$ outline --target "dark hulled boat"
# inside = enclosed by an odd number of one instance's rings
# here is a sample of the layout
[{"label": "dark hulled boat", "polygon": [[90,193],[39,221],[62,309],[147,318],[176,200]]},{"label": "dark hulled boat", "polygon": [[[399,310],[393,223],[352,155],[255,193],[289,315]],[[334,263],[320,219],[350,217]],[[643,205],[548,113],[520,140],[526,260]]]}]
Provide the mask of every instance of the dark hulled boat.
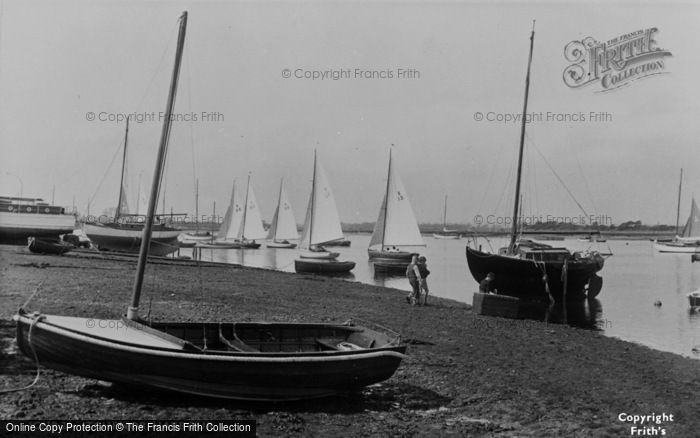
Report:
[{"label": "dark hulled boat", "polygon": [[[481,282],[490,271],[495,274],[495,287],[500,294],[529,299],[549,299],[550,294],[555,300],[579,299],[587,296],[591,298],[598,294],[600,290],[596,274],[604,266],[604,259],[598,252],[584,253],[572,253],[565,248],[558,248],[530,241],[518,239],[518,232],[523,155],[527,117],[527,109],[531,67],[535,33],[533,24],[526,78],[524,102],[521,124],[521,131],[512,223],[509,246],[500,249],[498,254],[485,253],[467,246],[466,255],[470,272],[476,281]],[[587,287],[591,282],[590,295]]]},{"label": "dark hulled boat", "polygon": [[[529,241],[521,241],[517,243],[514,255],[486,253],[467,247],[466,254],[469,269],[474,279],[479,283],[490,271],[495,274],[494,286],[500,294],[530,299],[548,299],[543,278],[547,274],[547,284],[554,299],[558,301],[563,298],[564,282],[566,279],[567,299],[579,299],[585,297],[593,298],[599,292],[599,288],[588,288],[590,281],[603,266],[604,260],[600,254],[594,253],[586,257],[578,253],[572,253],[565,248],[558,248]],[[566,276],[562,275],[566,267]]]},{"label": "dark hulled boat", "polygon": [[355,267],[356,263],[352,261],[340,261],[332,259],[321,259],[299,258],[294,261],[295,268],[295,272],[300,273],[308,273],[331,274],[347,273]]}]

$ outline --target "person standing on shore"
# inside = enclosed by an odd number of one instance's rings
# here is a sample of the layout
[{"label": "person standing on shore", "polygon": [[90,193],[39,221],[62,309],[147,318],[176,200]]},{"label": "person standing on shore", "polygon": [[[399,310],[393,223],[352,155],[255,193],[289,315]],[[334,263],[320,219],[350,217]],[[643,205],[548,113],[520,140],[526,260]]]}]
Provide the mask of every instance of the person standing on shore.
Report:
[{"label": "person standing on shore", "polygon": [[427,259],[425,256],[421,256],[418,258],[418,262],[417,266],[421,277],[420,284],[419,296],[417,298],[418,304],[421,304],[421,297],[423,302],[423,306],[428,304],[428,298],[429,290],[427,282],[427,277],[430,273],[427,267]]},{"label": "person standing on shore", "polygon": [[420,295],[420,283],[422,278],[418,266],[418,254],[413,254],[411,261],[407,268],[406,272],[406,276],[412,288],[412,290],[406,298],[407,302],[412,305],[415,305],[417,300]]}]

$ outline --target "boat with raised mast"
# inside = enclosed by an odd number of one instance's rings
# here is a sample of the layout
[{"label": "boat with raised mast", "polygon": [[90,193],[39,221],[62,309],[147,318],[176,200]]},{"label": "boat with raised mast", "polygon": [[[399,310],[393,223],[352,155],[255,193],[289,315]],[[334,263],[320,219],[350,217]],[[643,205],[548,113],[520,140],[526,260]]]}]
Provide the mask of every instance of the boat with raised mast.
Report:
[{"label": "boat with raised mast", "polygon": [[289,241],[295,240],[299,237],[296,223],[291,205],[284,183],[284,178],[280,183],[280,188],[277,206],[275,211],[267,237],[266,247],[271,248],[296,248],[297,244]]},{"label": "boat with raised mast", "polygon": [[235,179],[232,185],[231,198],[230,202],[215,238],[212,236],[209,241],[205,241],[197,242],[195,246],[198,248],[219,249],[237,249],[241,248],[241,244],[238,238],[238,233],[241,225],[243,214],[243,205],[236,190],[236,183]]},{"label": "boat with raised mast", "polygon": [[442,231],[438,233],[433,233],[433,237],[437,239],[451,239],[456,240],[461,238],[460,234],[455,230],[449,230],[447,227],[446,216],[447,218],[447,195],[445,195],[444,200],[443,226]]},{"label": "boat with raised mast", "polygon": [[265,239],[266,234],[263,228],[261,215],[257,201],[251,183],[251,176],[248,177],[246,194],[241,222],[237,236],[237,239],[240,244],[241,249],[258,249],[261,245],[257,240]]},{"label": "boat with raised mast", "polygon": [[323,246],[326,242],[342,239],[343,235],[338,214],[334,195],[325,172],[314,149],[314,165],[311,191],[299,246],[300,251],[299,258],[295,260],[295,272],[332,273],[347,273],[355,267],[355,262],[349,261],[337,261],[339,253],[327,251]]},{"label": "boat with raised mast", "polygon": [[139,387],[149,387],[205,396],[243,400],[279,401],[322,397],[375,384],[391,377],[405,356],[406,346],[399,337],[351,324],[251,322],[158,322],[146,323],[139,317],[139,306],[160,180],[168,144],[187,21],[187,11],[180,18],[174,69],[165,113],[131,302],[125,319],[104,320],[96,326],[91,318],[49,315],[28,312],[21,308],[14,319],[17,323],[17,343],[22,352],[44,366],[80,376]]},{"label": "boat with raised mast", "polygon": [[530,39],[530,52],[528,60],[523,111],[522,116],[518,163],[511,234],[508,246],[500,249],[498,254],[486,253],[466,246],[466,256],[469,269],[474,279],[479,283],[490,273],[495,273],[495,286],[499,294],[535,300],[547,300],[550,296],[557,300],[592,298],[601,290],[597,287],[586,288],[598,272],[604,266],[604,258],[597,252],[584,253],[578,252],[572,253],[566,248],[558,248],[532,241],[518,238],[519,223],[520,193],[528,98],[535,30],[534,23]]},{"label": "boat with raised mast", "polygon": [[700,212],[694,199],[692,197],[690,213],[682,232],[679,234],[680,207],[681,201],[681,191],[682,185],[683,171],[681,168],[681,173],[678,194],[678,202],[676,224],[676,235],[672,240],[663,242],[659,241],[654,241],[654,248],[661,253],[692,253],[690,254],[700,253]]},{"label": "boat with raised mast", "polygon": [[183,244],[192,246],[199,242],[207,241],[212,240],[213,236],[211,232],[207,231],[200,231],[199,204],[199,180],[197,179],[195,183],[195,232],[190,232],[182,233],[179,237],[180,242]]},{"label": "boat with raised mast", "polygon": [[419,231],[417,222],[406,191],[400,176],[394,167],[392,159],[392,151],[390,150],[387,180],[384,196],[369,244],[368,250],[369,260],[373,263],[375,272],[389,272],[405,270],[410,263],[416,248],[426,246]]},{"label": "boat with raised mast", "polygon": [[[100,251],[110,251],[128,253],[138,253],[144,230],[144,219],[142,215],[130,215],[126,196],[125,179],[129,130],[129,120],[127,116],[126,122],[119,196],[113,220],[107,222],[85,223],[84,232]],[[181,231],[170,227],[163,223],[158,223],[153,228],[150,243],[151,247],[149,253],[155,256],[163,256],[175,252],[180,247],[178,239]]]}]

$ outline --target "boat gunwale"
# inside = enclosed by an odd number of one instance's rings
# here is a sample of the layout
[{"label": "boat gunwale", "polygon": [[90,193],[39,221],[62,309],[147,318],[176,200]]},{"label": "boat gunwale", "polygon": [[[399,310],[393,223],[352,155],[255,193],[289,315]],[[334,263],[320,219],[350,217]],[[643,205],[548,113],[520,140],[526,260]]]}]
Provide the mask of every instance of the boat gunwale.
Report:
[{"label": "boat gunwale", "polygon": [[[186,351],[182,349],[159,347],[143,347],[128,343],[88,335],[41,320],[35,322],[32,317],[18,313],[13,318],[17,323],[19,329],[20,324],[36,327],[61,336],[72,338],[77,341],[90,343],[94,345],[106,348],[115,348],[128,353],[184,359],[225,361],[248,362],[312,362],[339,361],[355,359],[369,359],[384,356],[391,356],[403,359],[407,356],[399,350],[406,350],[406,344],[400,344],[359,350],[337,351],[330,350],[303,352],[244,352],[215,350],[211,351],[204,350],[196,352]],[[37,318],[43,316],[38,314]]]}]

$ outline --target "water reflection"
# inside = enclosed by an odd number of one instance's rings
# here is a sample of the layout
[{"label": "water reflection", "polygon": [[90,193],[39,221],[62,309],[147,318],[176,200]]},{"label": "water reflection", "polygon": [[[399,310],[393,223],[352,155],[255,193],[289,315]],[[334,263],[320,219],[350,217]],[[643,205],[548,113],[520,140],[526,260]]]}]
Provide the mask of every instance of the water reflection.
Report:
[{"label": "water reflection", "polygon": [[575,302],[570,302],[565,305],[560,302],[556,302],[550,305],[541,301],[521,301],[520,305],[519,314],[524,318],[556,324],[566,324],[575,327],[593,330],[601,330],[605,329],[606,322],[602,319],[602,306],[599,300],[594,298]]}]

